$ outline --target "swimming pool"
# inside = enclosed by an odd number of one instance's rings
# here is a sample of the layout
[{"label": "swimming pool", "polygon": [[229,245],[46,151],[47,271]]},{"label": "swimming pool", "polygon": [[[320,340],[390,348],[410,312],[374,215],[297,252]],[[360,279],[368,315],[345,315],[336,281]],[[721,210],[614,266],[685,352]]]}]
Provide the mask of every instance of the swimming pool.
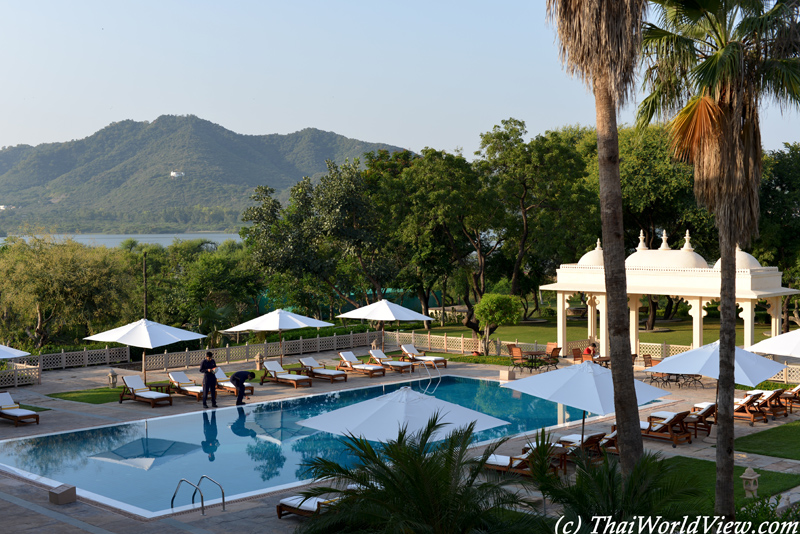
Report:
[{"label": "swimming pool", "polygon": [[[137,422],[0,442],[0,464],[4,469],[50,485],[69,484],[76,486],[81,496],[144,517],[154,517],[190,507],[193,487],[183,484],[175,500],[175,509],[170,509],[170,500],[181,478],[196,484],[203,474],[217,481],[224,487],[227,501],[302,484],[306,478],[302,463],[320,455],[346,464],[347,458],[338,436],[299,426],[297,421],[390,392],[407,385],[442,399],[506,420],[512,424],[477,433],[479,441],[534,431],[542,427],[580,420],[582,412],[501,387],[499,382],[443,375],[441,380],[417,380],[270,402],[151,419]],[[201,485],[207,504],[220,501],[220,491],[214,484],[204,481]]]}]

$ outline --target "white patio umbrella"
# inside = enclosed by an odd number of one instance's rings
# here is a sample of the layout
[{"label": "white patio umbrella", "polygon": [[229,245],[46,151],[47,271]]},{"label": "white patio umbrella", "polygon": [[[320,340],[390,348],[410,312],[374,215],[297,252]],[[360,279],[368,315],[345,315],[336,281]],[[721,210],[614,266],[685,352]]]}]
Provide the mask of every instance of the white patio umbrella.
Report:
[{"label": "white patio umbrella", "polygon": [[115,449],[91,456],[90,459],[98,460],[147,470],[200,449],[200,445],[157,438],[144,437],[133,441]]},{"label": "white patio umbrella", "polygon": [[281,352],[280,357],[281,366],[283,356],[282,333],[284,330],[288,330],[312,327],[322,327],[333,326],[333,324],[290,312],[282,309],[278,309],[266,314],[240,324],[223,331],[223,333],[248,332],[266,332],[277,331],[279,334]]},{"label": "white patio umbrella", "polygon": [[384,321],[432,321],[432,318],[396,304],[382,298],[382,300],[337,316],[339,318],[363,319],[381,322],[381,337],[382,341],[381,348],[384,349]]},{"label": "white patio umbrella", "polygon": [[796,358],[800,358],[800,328],[777,336],[766,339],[749,347],[748,350],[751,352],[784,356]]},{"label": "white patio umbrella", "polygon": [[9,347],[4,345],[0,345],[0,359],[9,359],[24,356],[30,355],[30,353]]},{"label": "white patio umbrella", "polygon": [[[154,348],[178,342],[200,339],[206,337],[205,335],[165,325],[146,319],[142,319],[133,323],[83,338],[87,340],[105,342],[115,342],[140,348]],[[145,358],[143,353],[143,363]]]},{"label": "white patio umbrella", "polygon": [[[500,386],[575,408],[583,410],[581,437],[583,441],[586,412],[604,415],[615,412],[612,371],[589,361],[507,383]],[[637,405],[645,404],[671,393],[634,379]]]},{"label": "white patio umbrella", "polygon": [[296,424],[339,435],[352,435],[372,441],[384,442],[397,437],[399,429],[405,425],[409,432],[415,432],[425,428],[430,418],[437,412],[440,416],[439,421],[446,426],[434,434],[434,439],[442,439],[449,430],[447,426],[461,427],[475,421],[475,432],[507,424],[508,422],[413,390],[409,387],[402,387],[397,391],[300,421]]},{"label": "white patio umbrella", "polygon": [[[665,359],[660,363],[648,369],[648,372],[679,374],[696,374],[715,379],[719,378],[719,340],[698,348],[687,351]],[[735,370],[734,380],[738,384],[754,387],[761,382],[774,376],[786,367],[785,365],[768,359],[743,349],[735,347]]]}]

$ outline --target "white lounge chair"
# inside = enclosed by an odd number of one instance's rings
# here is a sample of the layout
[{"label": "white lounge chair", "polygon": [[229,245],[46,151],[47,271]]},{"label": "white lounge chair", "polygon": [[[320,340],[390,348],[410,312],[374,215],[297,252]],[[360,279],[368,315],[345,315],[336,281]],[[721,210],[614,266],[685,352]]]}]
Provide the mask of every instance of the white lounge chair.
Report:
[{"label": "white lounge chair", "polygon": [[427,365],[432,365],[437,367],[441,366],[445,368],[447,367],[447,361],[444,357],[430,356],[426,356],[424,352],[419,351],[414,345],[400,345],[403,352],[403,360],[414,361],[425,363]]},{"label": "white lounge chair", "polygon": [[296,390],[300,384],[301,385],[312,386],[312,378],[298,374],[292,374],[281,366],[277,361],[265,361],[264,366],[265,372],[261,379],[261,385],[266,380],[293,385]]},{"label": "white lounge chair", "polygon": [[14,402],[11,396],[8,392],[2,392],[0,395],[0,417],[14,421],[16,428],[21,423],[25,424],[35,422],[39,425],[39,416],[36,412],[29,410],[20,408],[18,404]]},{"label": "white lounge chair", "polygon": [[336,380],[342,380],[347,381],[347,373],[344,371],[324,368],[326,367],[320,364],[312,357],[299,358],[300,363],[307,374],[313,378],[319,378],[328,380],[332,383]]},{"label": "white lounge chair", "polygon": [[345,352],[339,352],[339,354],[342,359],[337,366],[337,370],[356,372],[368,375],[370,377],[377,375],[385,376],[386,369],[382,365],[370,364],[365,364],[358,360],[352,352],[347,351]]},{"label": "white lounge chair", "polygon": [[293,514],[303,516],[311,516],[323,512],[325,507],[332,503],[337,499],[326,499],[319,497],[314,497],[306,498],[300,495],[296,495],[282,499],[277,506],[277,515],[280,520],[284,515]]},{"label": "white lounge chair", "polygon": [[126,398],[148,403],[154,408],[156,404],[165,403],[172,405],[172,398],[169,394],[151,390],[142,380],[140,376],[136,375],[122,376],[123,384],[123,390],[120,396],[119,404]]},{"label": "white lounge chair", "polygon": [[372,360],[386,368],[402,373],[407,372],[414,372],[414,362],[396,361],[388,356],[380,349],[374,349],[369,351]]},{"label": "white lounge chair", "polygon": [[[217,379],[217,389],[238,394],[236,388],[221,368],[217,367],[215,372],[215,376]],[[254,385],[248,382],[244,382],[245,395],[254,395]]]},{"label": "white lounge chair", "polygon": [[202,386],[198,385],[193,381],[189,379],[183,371],[174,371],[168,373],[172,390],[173,389],[178,393],[195,397],[197,401],[201,400],[203,391]]}]

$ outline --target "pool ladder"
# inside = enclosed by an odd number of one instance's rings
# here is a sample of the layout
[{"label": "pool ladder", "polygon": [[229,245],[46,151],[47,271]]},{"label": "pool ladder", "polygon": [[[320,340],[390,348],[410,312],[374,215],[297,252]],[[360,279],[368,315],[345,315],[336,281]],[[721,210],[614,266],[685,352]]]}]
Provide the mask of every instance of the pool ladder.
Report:
[{"label": "pool ladder", "polygon": [[[427,394],[429,389],[432,384],[433,377],[429,370],[429,366],[426,363],[421,366],[426,369],[429,377],[429,382],[422,393]],[[436,385],[433,390],[429,394],[433,394],[436,390],[441,382],[442,375],[437,366],[434,362],[432,366],[437,372],[438,376],[438,381]]]},{"label": "pool ladder", "polygon": [[216,481],[206,475],[202,475],[196,484],[191,483],[188,479],[182,478],[179,482],[173,495],[171,502],[171,508],[174,508],[174,501],[180,487],[184,482],[195,488],[195,490],[192,495],[192,504],[194,504],[196,494],[199,492],[201,500],[201,515],[205,515],[204,498],[202,491],[199,487],[203,479],[208,479],[219,487],[222,495],[222,510],[225,511],[225,496],[223,487]]}]

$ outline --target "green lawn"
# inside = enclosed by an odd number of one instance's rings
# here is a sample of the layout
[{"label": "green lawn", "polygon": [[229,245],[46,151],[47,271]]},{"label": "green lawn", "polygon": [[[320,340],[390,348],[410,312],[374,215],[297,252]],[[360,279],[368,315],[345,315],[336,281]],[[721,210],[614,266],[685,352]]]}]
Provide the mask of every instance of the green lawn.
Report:
[{"label": "green lawn", "polygon": [[122,387],[113,388],[103,387],[101,388],[49,394],[50,397],[78,402],[82,402],[92,404],[102,404],[114,401],[118,402],[123,389]]},{"label": "green lawn", "polygon": [[766,430],[735,439],[735,450],[745,452],[761,454],[776,457],[800,460],[800,422],[791,422]]},{"label": "green lawn", "polygon": [[[520,324],[512,326],[502,326],[495,331],[492,338],[499,338],[504,341],[517,341],[527,343],[537,343],[555,342],[557,337],[555,318],[549,318],[546,323]],[[640,332],[639,341],[649,343],[664,343],[682,345],[690,345],[692,341],[692,321],[690,319],[677,322],[657,322],[656,327],[670,328],[671,332]],[[587,339],[587,320],[575,320],[569,319],[567,323],[567,341]],[[709,343],[719,339],[719,319],[713,319],[705,318],[704,323],[704,343]],[[463,334],[467,338],[472,337],[472,331],[462,326],[433,327],[432,335],[442,335],[446,332],[448,336],[459,337]],[[763,339],[762,332],[769,332],[769,325],[757,324],[755,328],[755,337],[757,341]],[[737,345],[743,344],[743,323],[740,319],[737,323]],[[423,338],[428,334],[426,330],[416,330],[415,334]],[[424,345],[424,341],[419,341],[418,345]]]},{"label": "green lawn", "polygon": [[51,409],[37,406],[28,405],[24,404],[20,404],[20,408],[30,410],[35,412],[39,412],[48,411]]},{"label": "green lawn", "polygon": [[[715,489],[716,466],[715,462],[684,457],[672,457],[664,461],[680,472],[685,472],[687,478],[691,476],[699,486],[701,490],[710,496],[704,502],[706,508],[691,511],[699,515],[712,515]],[[760,474],[758,492],[759,496],[769,496],[777,494],[795,487],[800,486],[800,474],[788,474],[756,469],[756,473]],[[738,466],[734,468],[734,495],[737,509],[745,504],[743,484],[739,477],[743,474],[745,467]],[[736,449],[739,450],[738,439]]]}]

